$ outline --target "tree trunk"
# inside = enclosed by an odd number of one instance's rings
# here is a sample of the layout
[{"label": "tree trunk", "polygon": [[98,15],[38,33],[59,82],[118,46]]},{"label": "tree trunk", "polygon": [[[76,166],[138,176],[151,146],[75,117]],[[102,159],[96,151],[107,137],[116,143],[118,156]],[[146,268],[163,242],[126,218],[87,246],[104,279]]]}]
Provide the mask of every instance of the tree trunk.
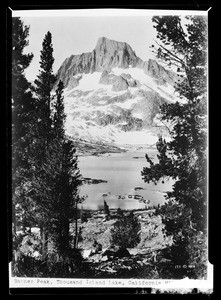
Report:
[{"label": "tree trunk", "polygon": [[48,233],[46,231],[45,227],[42,227],[41,230],[42,247],[42,258],[43,260],[46,259],[48,252]]},{"label": "tree trunk", "polygon": [[77,214],[77,203],[76,201],[75,214],[75,231],[74,244],[74,248],[77,249],[78,239],[78,229]]},{"label": "tree trunk", "polygon": [[16,235],[16,218],[15,205],[16,204],[12,203],[12,231],[13,235]]},{"label": "tree trunk", "polygon": [[69,220],[67,219],[63,219],[62,222],[62,244],[60,246],[61,252],[62,250],[62,255],[67,256],[69,256],[70,243],[69,234]]}]

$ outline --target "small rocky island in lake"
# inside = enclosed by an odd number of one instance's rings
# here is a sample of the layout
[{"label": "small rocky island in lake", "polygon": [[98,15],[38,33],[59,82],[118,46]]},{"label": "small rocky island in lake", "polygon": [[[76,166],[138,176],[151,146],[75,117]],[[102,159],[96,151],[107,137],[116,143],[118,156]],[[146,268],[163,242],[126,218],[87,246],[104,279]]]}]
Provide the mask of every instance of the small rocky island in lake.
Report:
[{"label": "small rocky island in lake", "polygon": [[85,184],[96,184],[103,183],[107,183],[107,181],[106,180],[98,179],[87,178],[83,178],[82,183]]},{"label": "small rocky island in lake", "polygon": [[135,191],[140,190],[144,190],[144,188],[140,187],[135,187],[134,189]]}]

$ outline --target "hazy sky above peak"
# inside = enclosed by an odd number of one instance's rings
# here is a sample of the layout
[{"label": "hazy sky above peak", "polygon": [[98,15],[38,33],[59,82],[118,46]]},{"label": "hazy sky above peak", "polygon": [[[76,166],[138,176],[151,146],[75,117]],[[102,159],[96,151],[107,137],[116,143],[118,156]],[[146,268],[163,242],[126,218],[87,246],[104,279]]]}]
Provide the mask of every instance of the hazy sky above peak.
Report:
[{"label": "hazy sky above peak", "polygon": [[[156,37],[156,31],[153,26],[152,16],[157,15],[171,15],[171,11],[161,11],[122,9],[83,9],[81,10],[35,10],[13,11],[12,16],[19,16],[23,20],[24,24],[30,26],[29,35],[29,45],[25,49],[26,53],[33,53],[34,57],[29,67],[26,71],[27,80],[34,80],[39,71],[40,52],[42,48],[42,42],[46,33],[49,31],[52,33],[52,38],[55,62],[54,63],[54,72],[56,72],[64,60],[71,55],[80,54],[86,52],[91,52],[95,47],[99,37],[105,37],[122,42],[127,42],[139,57],[144,61],[155,57],[150,48]],[[193,14],[206,14],[206,12],[198,11],[173,11],[173,14],[181,15],[183,16]]]},{"label": "hazy sky above peak", "polygon": [[29,35],[29,46],[25,47],[25,52],[33,53],[34,57],[30,66],[26,71],[26,74],[29,80],[34,80],[38,72],[39,68],[40,52],[42,48],[42,42],[45,35],[49,30],[52,34],[52,38],[55,62],[54,63],[54,72],[56,72],[64,60],[72,54],[80,54],[84,52],[90,52],[95,48],[98,38],[103,36],[111,39],[123,42],[127,42],[141,59],[146,60],[152,55],[149,47],[153,42],[153,38],[155,35],[155,30],[150,16],[144,17],[134,17],[128,16],[122,17],[118,16],[82,17],[75,17],[22,17],[24,24],[30,26]]}]

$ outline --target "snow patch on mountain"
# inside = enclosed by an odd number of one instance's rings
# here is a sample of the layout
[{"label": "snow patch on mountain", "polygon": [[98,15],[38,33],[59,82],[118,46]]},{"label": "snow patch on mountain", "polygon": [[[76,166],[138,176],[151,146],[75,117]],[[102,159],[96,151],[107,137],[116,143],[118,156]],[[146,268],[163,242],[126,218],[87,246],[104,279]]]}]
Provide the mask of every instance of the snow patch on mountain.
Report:
[{"label": "snow patch on mountain", "polygon": [[[154,144],[158,138],[156,134],[151,133],[151,130],[143,128],[141,124],[147,117],[151,118],[154,102],[152,98],[161,99],[156,84],[153,79],[138,68],[122,69],[118,68],[114,68],[112,73],[118,77],[122,74],[130,75],[132,80],[138,80],[142,86],[136,87],[130,87],[126,90],[120,91],[112,91],[112,85],[99,83],[102,72],[95,72],[91,74],[82,74],[78,85],[70,90],[65,89],[64,94],[65,112],[67,116],[65,127],[67,135],[77,138],[82,138],[86,140],[108,143],[113,143],[118,145],[129,144]],[[137,129],[140,128],[140,130],[133,130],[133,128]]]},{"label": "snow patch on mountain", "polygon": [[79,84],[79,85],[76,89],[83,91],[97,90],[103,88],[107,89],[109,88],[102,84],[99,84],[99,81],[101,74],[100,72],[95,72],[91,74],[82,74],[82,79],[80,79]]},{"label": "snow patch on mountain", "polygon": [[124,102],[115,104],[116,106],[126,109],[130,109],[134,103],[135,104],[142,98],[138,96],[132,99],[129,99]]},{"label": "snow patch on mountain", "polygon": [[175,91],[174,87],[168,84],[162,85],[164,86],[159,86],[156,82],[156,80],[150,76],[146,74],[145,74],[144,70],[137,68],[122,69],[120,68],[113,68],[112,71],[115,75],[127,74],[131,75],[133,79],[135,79],[139,81],[141,85],[141,88],[143,88],[150,91],[152,90],[154,91],[164,98],[165,98],[170,101],[175,101],[178,100],[174,98],[176,98]]},{"label": "snow patch on mountain", "polygon": [[[152,145],[156,143],[158,139],[158,135],[151,132],[151,130],[132,131],[124,132],[118,129],[114,125],[100,126],[94,123],[94,124],[87,125],[87,124],[78,119],[79,120],[72,120],[69,125],[67,120],[66,125],[66,131],[68,135],[77,138],[83,138],[86,140],[98,142],[109,143],[115,144],[119,146],[128,145],[135,145],[139,144],[144,145]],[[167,136],[166,139],[170,139]]]},{"label": "snow patch on mountain", "polygon": [[95,48],[92,52],[84,53],[77,55],[72,55],[65,60],[58,71],[58,80],[62,80],[65,86],[64,95],[65,112],[67,116],[65,127],[67,134],[75,139],[83,139],[86,141],[108,143],[120,145],[127,144],[146,144],[153,145],[157,140],[159,134],[165,134],[168,126],[162,123],[159,118],[160,108],[162,104],[180,101],[178,93],[175,91],[175,87],[181,78],[175,73],[166,69],[154,60],[150,59],[146,62],[141,60],[127,43],[117,42],[103,37],[98,40]]},{"label": "snow patch on mountain", "polygon": [[115,143],[118,145],[134,145],[138,144],[143,145],[152,145],[156,143],[158,139],[158,136],[153,134],[150,130],[143,130],[141,131],[137,131],[123,132],[125,133],[119,132],[115,137]]}]

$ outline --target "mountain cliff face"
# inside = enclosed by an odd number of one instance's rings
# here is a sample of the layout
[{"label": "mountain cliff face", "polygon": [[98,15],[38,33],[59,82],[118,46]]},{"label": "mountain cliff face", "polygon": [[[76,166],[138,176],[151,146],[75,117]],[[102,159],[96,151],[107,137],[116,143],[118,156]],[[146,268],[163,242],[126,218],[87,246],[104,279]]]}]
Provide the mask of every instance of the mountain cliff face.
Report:
[{"label": "mountain cliff face", "polygon": [[65,87],[73,88],[78,85],[78,80],[74,76],[78,74],[86,74],[96,72],[100,72],[105,71],[110,72],[114,68],[118,67],[119,68],[126,69],[130,67],[134,68],[136,67],[144,70],[144,73],[155,78],[159,84],[163,84],[168,83],[173,84],[176,79],[177,75],[173,73],[166,70],[154,60],[150,58],[146,63],[137,57],[135,53],[132,49],[127,43],[119,42],[105,38],[106,37],[102,37],[98,39],[95,49],[91,52],[85,53],[78,55],[72,55],[64,61],[59,69],[57,74],[59,79],[63,81]]},{"label": "mountain cliff face", "polygon": [[[132,49],[127,43],[119,42],[105,38],[106,37],[102,37],[98,39],[95,49],[91,52],[87,53],[83,53],[80,55],[73,55],[66,59],[58,71],[58,77],[63,81],[65,86],[67,86],[71,83],[74,83],[71,77],[77,74],[82,73],[86,74],[96,72],[101,72],[105,70],[110,71],[114,67],[127,68],[130,66],[134,67],[138,64],[142,62],[136,55]],[[74,81],[76,84],[78,83]]]},{"label": "mountain cliff face", "polygon": [[83,53],[80,55],[72,55],[64,61],[57,73],[58,80],[62,80],[65,87],[65,109],[67,116],[66,129],[68,135],[87,140],[99,141],[120,144],[124,142],[129,142],[136,137],[135,143],[139,143],[138,134],[140,137],[140,141],[144,141],[143,136],[154,127],[159,127],[162,132],[162,124],[160,125],[156,118],[159,111],[159,107],[164,103],[177,100],[174,93],[174,87],[179,78],[177,74],[167,70],[154,60],[142,61],[127,43],[115,41],[102,37],[98,39],[94,51],[87,53]]}]

